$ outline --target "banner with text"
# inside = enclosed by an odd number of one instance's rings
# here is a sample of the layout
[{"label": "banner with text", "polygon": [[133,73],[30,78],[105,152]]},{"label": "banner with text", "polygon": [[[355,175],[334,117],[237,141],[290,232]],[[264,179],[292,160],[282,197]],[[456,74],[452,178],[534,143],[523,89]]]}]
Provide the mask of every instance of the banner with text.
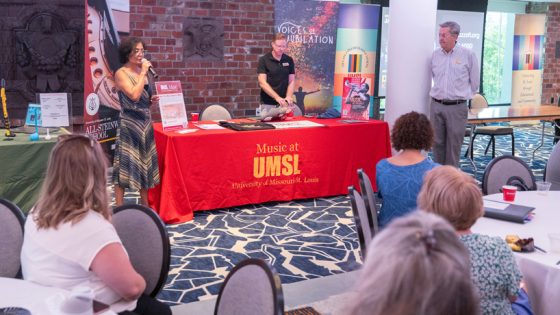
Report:
[{"label": "banner with text", "polygon": [[524,14],[522,15],[516,15],[514,34],[513,60],[512,65],[512,97],[511,102],[512,106],[529,105],[541,105],[542,81],[542,75],[544,56],[544,37],[545,31],[546,15],[540,14]]},{"label": "banner with text", "polygon": [[294,59],[296,71],[295,92],[295,102],[307,113],[320,113],[331,107],[333,92],[333,83],[336,31],[336,20],[339,3],[331,1],[278,0],[275,3],[275,32],[286,34],[288,42],[288,49],[286,53]]},{"label": "banner with text", "polygon": [[116,90],[113,74],[120,66],[118,54],[119,33],[125,35],[129,33],[129,0],[86,0],[85,7],[86,20],[84,54],[84,132],[102,143],[105,150],[111,157],[114,149],[113,145],[116,137],[118,126],[118,119],[120,111],[120,104]]},{"label": "banner with text", "polygon": [[[352,105],[352,101],[359,99],[344,97],[344,94],[348,89],[347,83],[350,78],[359,78],[358,81],[371,82],[363,84],[362,88],[367,87],[367,90],[363,91],[362,95],[367,96],[367,100],[370,105],[373,103],[373,98],[369,97],[373,92],[373,84],[370,83],[375,81],[375,67],[377,50],[378,26],[380,15],[380,6],[376,5],[348,4],[340,4],[339,9],[335,65],[333,106],[341,111],[344,103]],[[368,109],[368,117],[373,114],[369,111],[374,106],[369,106]],[[351,106],[354,108],[364,108],[363,104],[357,107]]]}]

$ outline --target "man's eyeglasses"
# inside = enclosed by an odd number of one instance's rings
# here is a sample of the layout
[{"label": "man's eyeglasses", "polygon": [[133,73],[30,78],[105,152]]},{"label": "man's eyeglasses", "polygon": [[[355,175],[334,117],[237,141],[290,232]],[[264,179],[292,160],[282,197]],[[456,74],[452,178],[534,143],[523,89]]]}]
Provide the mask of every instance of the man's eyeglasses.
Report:
[{"label": "man's eyeglasses", "polygon": [[59,135],[57,138],[57,142],[60,143],[76,140],[87,141],[88,145],[93,148],[95,144],[95,140],[88,136],[84,134],[62,134],[64,135]]},{"label": "man's eyeglasses", "polygon": [[145,49],[139,49],[135,48],[134,50],[133,48],[133,53],[136,54],[146,54],[148,51]]}]

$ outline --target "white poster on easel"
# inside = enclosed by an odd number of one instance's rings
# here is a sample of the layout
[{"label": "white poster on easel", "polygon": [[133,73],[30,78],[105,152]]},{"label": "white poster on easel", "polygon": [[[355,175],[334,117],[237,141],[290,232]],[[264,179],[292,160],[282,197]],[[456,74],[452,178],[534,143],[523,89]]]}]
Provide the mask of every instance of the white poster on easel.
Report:
[{"label": "white poster on easel", "polygon": [[185,129],[188,127],[188,123],[182,91],[181,82],[179,81],[164,81],[155,83],[156,90],[159,97],[159,105],[162,122],[163,131],[169,131],[181,129]]},{"label": "white poster on easel", "polygon": [[69,121],[68,98],[67,93],[42,93],[39,95],[40,101],[42,120],[42,127],[65,127],[70,125]]}]

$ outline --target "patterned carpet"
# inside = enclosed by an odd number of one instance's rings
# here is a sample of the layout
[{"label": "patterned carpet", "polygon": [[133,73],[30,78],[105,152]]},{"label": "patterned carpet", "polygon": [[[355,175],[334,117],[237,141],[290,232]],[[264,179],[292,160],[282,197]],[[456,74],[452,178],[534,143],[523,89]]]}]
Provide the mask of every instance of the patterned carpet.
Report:
[{"label": "patterned carpet", "polygon": [[[248,257],[262,258],[270,262],[279,271],[283,284],[356,270],[361,265],[350,205],[345,195],[331,198],[321,198],[280,203],[270,203],[220,210],[197,212],[192,222],[168,226],[172,247],[172,255],[170,272],[166,285],[157,298],[170,304],[187,303],[205,299],[218,294],[222,281],[235,264]],[[533,170],[537,179],[541,179],[546,160],[550,154],[552,146],[552,137],[546,137],[544,145],[537,153],[534,160],[531,159],[532,152],[539,144],[541,132],[541,124],[530,126],[515,126],[516,155],[522,158]],[[481,180],[484,168],[491,161],[491,153],[483,155],[488,138],[480,136],[475,141],[474,162],[478,169],[476,173],[469,161],[462,156],[460,168]],[[511,144],[508,136],[496,137],[496,156],[511,153]],[[127,193],[128,202],[137,202],[137,194]],[[553,134],[552,127],[547,123],[546,134]],[[468,146],[464,145],[462,155]]]}]

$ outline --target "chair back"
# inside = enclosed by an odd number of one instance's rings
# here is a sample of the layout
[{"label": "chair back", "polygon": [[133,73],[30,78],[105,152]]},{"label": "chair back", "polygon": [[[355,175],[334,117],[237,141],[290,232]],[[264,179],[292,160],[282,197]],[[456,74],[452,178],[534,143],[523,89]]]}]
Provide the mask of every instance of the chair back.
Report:
[{"label": "chair back", "polygon": [[486,99],[483,95],[477,93],[476,95],[475,93],[470,101],[470,108],[473,109],[480,109],[488,107],[488,103]]},{"label": "chair back", "polygon": [[156,213],[151,209],[145,206],[134,204],[120,206],[114,209],[113,213],[112,221],[134,268],[146,280],[146,288],[144,293],[153,297],[156,296],[166,281],[169,269],[170,259],[170,244],[168,234],[165,225]]},{"label": "chair back", "polygon": [[358,175],[361,194],[364,201],[365,207],[367,211],[369,225],[372,232],[372,238],[375,236],[379,229],[378,224],[378,211],[376,202],[376,198],[373,189],[372,184],[368,175],[361,168],[357,170]]},{"label": "chair back", "polygon": [[233,116],[229,110],[224,106],[220,104],[212,104],[205,107],[200,114],[199,120],[227,120],[232,119]]},{"label": "chair back", "polygon": [[553,149],[546,165],[545,169],[544,180],[552,183],[550,190],[560,190],[560,145],[556,144]]},{"label": "chair back", "polygon": [[21,266],[20,257],[24,234],[24,226],[25,218],[23,213],[16,205],[9,201],[4,199],[0,199],[0,277],[15,278],[21,278]]},{"label": "chair back", "polygon": [[560,301],[560,269],[534,260],[523,257],[517,261],[521,272],[523,275],[523,281],[526,285],[526,288],[532,308],[533,314],[558,314],[558,301]]},{"label": "chair back", "polygon": [[250,315],[284,315],[284,300],[280,277],[274,268],[266,262],[259,259],[251,258],[243,261],[236,265],[226,278],[220,290],[215,307],[214,315],[235,315],[239,314]]},{"label": "chair back", "polygon": [[368,248],[372,238],[372,231],[369,225],[367,212],[365,204],[363,199],[361,195],[352,185],[348,187],[349,196],[350,200],[358,237],[362,258],[365,258],[367,248]]},{"label": "chair back", "polygon": [[508,155],[504,155],[493,159],[487,166],[484,172],[482,184],[482,191],[484,195],[499,193],[503,185],[515,185],[521,190],[535,190],[536,188],[535,178],[532,171],[526,163],[519,158]]}]

